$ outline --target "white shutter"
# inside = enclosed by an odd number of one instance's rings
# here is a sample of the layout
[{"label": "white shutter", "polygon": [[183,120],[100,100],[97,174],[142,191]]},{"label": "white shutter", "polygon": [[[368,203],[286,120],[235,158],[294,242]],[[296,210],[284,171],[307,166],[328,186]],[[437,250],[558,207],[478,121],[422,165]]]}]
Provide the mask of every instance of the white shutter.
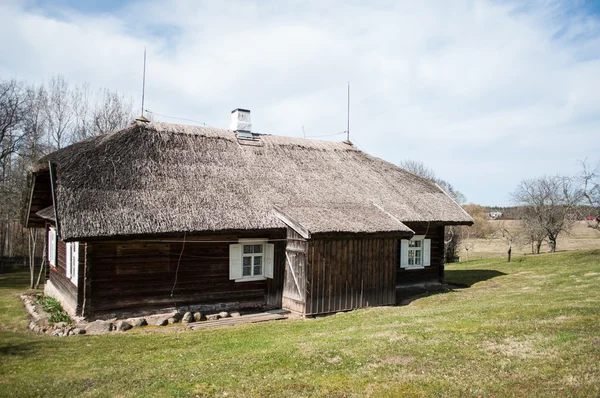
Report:
[{"label": "white shutter", "polygon": [[273,278],[274,263],[274,244],[267,244],[269,243],[265,244],[265,263],[264,276],[267,278]]},{"label": "white shutter", "polygon": [[48,231],[48,246],[47,251],[48,259],[49,263],[53,266],[56,266],[56,231],[55,229],[51,227]]},{"label": "white shutter", "polygon": [[426,266],[430,266],[430,263],[431,239],[424,239],[423,244],[423,265]]},{"label": "white shutter", "polygon": [[71,247],[72,243],[68,242],[65,246],[66,246],[66,277],[69,278],[71,277],[71,259],[72,261]]},{"label": "white shutter", "polygon": [[231,244],[229,250],[229,274],[230,272],[229,279],[231,280],[242,279],[242,244]]},{"label": "white shutter", "polygon": [[79,266],[78,262],[79,258],[79,242],[74,242],[72,245],[72,256],[73,256],[71,265],[72,267],[72,273],[71,278],[73,282],[77,287],[78,283],[78,274]]},{"label": "white shutter", "polygon": [[409,266],[408,265],[408,247],[409,241],[404,239],[401,240],[400,262],[400,266],[404,268]]}]

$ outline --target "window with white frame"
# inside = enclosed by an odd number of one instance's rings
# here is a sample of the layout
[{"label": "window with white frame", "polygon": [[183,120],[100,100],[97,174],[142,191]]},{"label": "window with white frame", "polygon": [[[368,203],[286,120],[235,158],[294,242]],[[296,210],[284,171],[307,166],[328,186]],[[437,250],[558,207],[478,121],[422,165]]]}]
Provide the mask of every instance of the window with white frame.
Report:
[{"label": "window with white frame", "polygon": [[400,267],[407,269],[419,269],[430,265],[431,239],[425,239],[425,235],[415,235],[409,240],[405,239],[401,240]]},{"label": "window with white frame", "polygon": [[56,267],[57,247],[57,235],[56,230],[53,226],[48,229],[48,246],[47,251],[48,261],[50,265]]},{"label": "window with white frame", "polygon": [[267,243],[267,239],[240,239],[238,244],[234,244],[230,245],[230,279],[239,282],[243,281],[260,280],[267,278],[273,278],[274,248],[274,244]]},{"label": "window with white frame", "polygon": [[77,287],[78,281],[78,270],[79,262],[78,264],[79,256],[79,242],[68,242],[66,245],[66,275]]}]

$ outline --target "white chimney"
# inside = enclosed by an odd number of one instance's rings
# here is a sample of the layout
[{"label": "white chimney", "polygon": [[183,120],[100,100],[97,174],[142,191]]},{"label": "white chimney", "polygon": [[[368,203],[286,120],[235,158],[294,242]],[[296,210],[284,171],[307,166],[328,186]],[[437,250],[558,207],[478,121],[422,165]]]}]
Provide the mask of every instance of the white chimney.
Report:
[{"label": "white chimney", "polygon": [[230,130],[236,131],[251,132],[252,127],[250,115],[250,110],[238,108],[231,112],[231,119]]}]

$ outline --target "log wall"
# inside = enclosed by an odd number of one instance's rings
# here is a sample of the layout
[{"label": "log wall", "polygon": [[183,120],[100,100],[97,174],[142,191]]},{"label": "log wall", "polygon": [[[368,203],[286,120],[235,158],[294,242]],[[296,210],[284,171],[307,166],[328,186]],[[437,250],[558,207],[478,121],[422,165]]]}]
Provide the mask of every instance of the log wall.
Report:
[{"label": "log wall", "polygon": [[[193,307],[201,310],[252,307],[268,304],[280,306],[285,245],[283,232],[240,235],[191,236],[186,238],[186,242],[176,242],[160,239],[133,241],[96,241],[92,243],[88,255],[89,266],[87,271],[90,278],[86,293],[86,313],[94,316],[117,313],[146,313],[154,310]],[[266,238],[280,240],[275,242],[274,278],[260,281],[237,282],[229,279],[229,245],[241,238]]]}]

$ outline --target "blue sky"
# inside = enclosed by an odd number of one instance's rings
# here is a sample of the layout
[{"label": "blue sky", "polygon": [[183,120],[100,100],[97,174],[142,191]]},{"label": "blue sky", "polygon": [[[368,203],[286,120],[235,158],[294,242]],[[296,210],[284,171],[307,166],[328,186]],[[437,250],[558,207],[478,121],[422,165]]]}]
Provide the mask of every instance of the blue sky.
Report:
[{"label": "blue sky", "polygon": [[[468,201],[488,205],[510,205],[510,193],[522,179],[555,174],[578,174],[580,160],[600,161],[600,1],[466,1],[326,1],[230,1],[226,2],[179,0],[127,2],[35,1],[9,0],[0,5],[0,76],[44,83],[54,74],[61,73],[73,84],[85,83],[126,93],[138,104],[141,96],[141,64],[144,45],[148,48],[146,108],[159,114],[197,120],[217,127],[227,127],[230,110],[237,107],[251,108],[255,131],[294,136],[321,136],[344,131],[346,122],[346,83],[351,82],[351,140],[369,153],[396,164],[405,159],[420,160],[466,195]],[[344,135],[334,135],[323,139],[342,140]],[[164,117],[156,117],[162,121],[177,121]]]}]

